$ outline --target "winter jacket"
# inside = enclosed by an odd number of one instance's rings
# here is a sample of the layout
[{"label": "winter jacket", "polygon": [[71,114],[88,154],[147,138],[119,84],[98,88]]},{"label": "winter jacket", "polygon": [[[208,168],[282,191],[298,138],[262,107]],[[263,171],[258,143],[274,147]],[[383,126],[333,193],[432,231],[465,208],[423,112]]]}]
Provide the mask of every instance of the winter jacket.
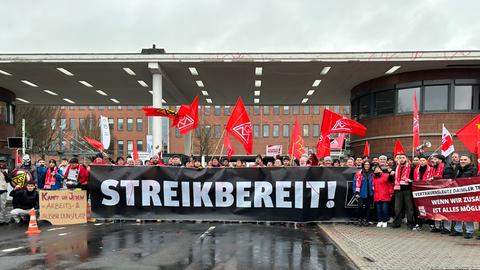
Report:
[{"label": "winter jacket", "polygon": [[[364,173],[363,171],[359,171],[354,175],[353,180],[353,190],[354,194],[358,193],[359,194],[361,198],[366,198],[370,196],[373,196],[374,192],[373,193],[372,176],[373,174],[369,172],[370,173]],[[360,183],[360,187],[357,193],[357,187]],[[361,177],[361,182],[360,179],[360,175]]]},{"label": "winter jacket", "polygon": [[[77,180],[80,186],[84,186],[88,185],[88,181],[89,175],[88,171],[84,166],[79,164],[77,168],[79,171],[77,177],[77,179],[73,179],[73,180]],[[67,179],[68,181],[69,177],[70,170],[73,170],[70,165],[69,165],[66,170],[65,174],[64,174],[66,179]]]},{"label": "winter jacket", "polygon": [[456,167],[454,171],[454,178],[465,178],[472,177],[477,175],[477,172],[475,168],[471,163],[463,168],[460,166]]},{"label": "winter jacket", "polygon": [[43,166],[38,166],[36,169],[36,177],[37,185],[39,189],[43,189],[45,182],[45,178],[47,170],[47,167]]},{"label": "winter jacket", "polygon": [[12,198],[12,205],[14,209],[19,208],[25,210],[29,210],[33,208],[38,209],[39,207],[39,198],[38,191],[35,189],[31,192],[25,189],[22,189],[18,190],[13,190],[9,193]]},{"label": "winter jacket", "polygon": [[9,182],[11,182],[11,178],[9,176],[5,171],[0,170],[0,194],[7,192],[7,187]]},{"label": "winter jacket", "polygon": [[391,201],[391,199],[393,191],[393,184],[388,179],[394,176],[389,176],[391,175],[387,173],[383,173],[378,177],[373,174],[372,175],[372,180],[374,195],[374,202],[387,202]]}]

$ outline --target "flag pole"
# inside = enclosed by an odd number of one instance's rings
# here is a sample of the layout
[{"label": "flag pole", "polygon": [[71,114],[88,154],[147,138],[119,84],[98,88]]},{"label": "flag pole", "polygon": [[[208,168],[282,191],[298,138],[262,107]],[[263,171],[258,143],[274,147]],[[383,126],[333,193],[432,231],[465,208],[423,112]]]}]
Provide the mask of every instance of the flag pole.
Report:
[{"label": "flag pole", "polygon": [[222,139],[223,138],[226,131],[226,129],[224,129],[220,138],[217,143],[214,151],[210,159],[211,162],[215,156],[216,153],[218,149],[218,147]]}]

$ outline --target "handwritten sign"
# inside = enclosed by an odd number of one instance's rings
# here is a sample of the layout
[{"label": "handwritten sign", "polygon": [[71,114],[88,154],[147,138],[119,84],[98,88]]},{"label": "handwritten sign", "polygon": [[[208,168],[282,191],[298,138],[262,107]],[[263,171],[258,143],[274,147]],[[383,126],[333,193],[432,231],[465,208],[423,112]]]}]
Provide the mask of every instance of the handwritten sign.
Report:
[{"label": "handwritten sign", "polygon": [[40,213],[40,219],[50,221],[54,225],[58,225],[79,224],[87,222],[86,212],[87,204],[87,199],[86,192],[82,190],[58,190],[56,191],[40,191],[39,197]]}]

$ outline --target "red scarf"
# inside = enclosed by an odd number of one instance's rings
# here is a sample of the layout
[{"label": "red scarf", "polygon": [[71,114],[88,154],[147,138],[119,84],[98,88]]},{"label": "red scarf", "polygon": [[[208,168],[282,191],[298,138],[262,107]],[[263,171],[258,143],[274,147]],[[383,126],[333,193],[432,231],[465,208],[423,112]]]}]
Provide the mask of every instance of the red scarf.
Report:
[{"label": "red scarf", "polygon": [[443,162],[439,164],[436,168],[434,166],[433,169],[433,177],[438,178],[443,178],[443,174],[444,164]]},{"label": "red scarf", "polygon": [[55,185],[56,181],[57,168],[55,167],[53,171],[49,168],[48,167],[45,179],[44,189],[51,189],[52,186]]},{"label": "red scarf", "polygon": [[360,192],[363,175],[363,173],[362,175],[363,170],[359,170],[355,175],[355,179],[356,183],[355,181],[356,192]]},{"label": "red scarf", "polygon": [[410,172],[411,168],[410,164],[408,162],[402,167],[405,169],[401,170],[402,166],[401,165],[397,165],[395,173],[395,181],[394,190],[398,190],[402,189],[399,187],[402,185],[408,185],[409,183],[407,179],[409,179]]},{"label": "red scarf", "polygon": [[414,179],[412,180],[419,181],[423,181],[430,180],[433,174],[433,168],[427,164],[426,166],[427,168],[423,175],[422,179],[420,179],[420,167],[422,166],[418,165],[415,169],[414,172]]}]

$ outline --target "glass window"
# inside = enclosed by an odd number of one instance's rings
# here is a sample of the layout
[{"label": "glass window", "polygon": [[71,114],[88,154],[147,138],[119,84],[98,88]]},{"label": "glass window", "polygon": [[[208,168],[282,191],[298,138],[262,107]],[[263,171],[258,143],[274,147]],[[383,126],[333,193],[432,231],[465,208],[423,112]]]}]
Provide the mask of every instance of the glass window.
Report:
[{"label": "glass window", "polygon": [[279,115],[280,113],[280,106],[273,106],[273,114],[275,115]]},{"label": "glass window", "polygon": [[114,110],[115,106],[108,106],[108,110]]},{"label": "glass window", "polygon": [[139,131],[143,131],[143,118],[137,118],[136,121],[136,130]]},{"label": "glass window", "polygon": [[[349,118],[350,114],[350,106],[345,106],[343,107],[344,113],[344,115],[348,116]],[[392,112],[393,114],[393,109]]]},{"label": "glass window", "polygon": [[269,106],[263,106],[263,115],[269,115]]},{"label": "glass window", "polygon": [[253,134],[254,138],[258,138],[259,136],[259,125],[255,124],[253,126]]},{"label": "glass window", "polygon": [[[425,86],[424,91],[425,99],[424,110],[427,111],[447,111],[448,109],[448,85],[437,85],[435,86]],[[418,103],[418,98],[417,101]],[[413,104],[413,99],[412,102]]]},{"label": "glass window", "polygon": [[122,106],[117,106],[117,110],[122,110]]},{"label": "glass window", "polygon": [[318,105],[314,105],[313,108],[313,113],[317,115],[320,114],[320,106]]},{"label": "glass window", "polygon": [[143,140],[137,140],[137,151],[143,151]]},{"label": "glass window", "polygon": [[359,102],[359,117],[360,119],[365,117],[368,116],[370,107],[369,105],[370,100],[370,96],[369,95],[365,95],[365,96],[360,97]]},{"label": "glass window", "polygon": [[221,134],[221,126],[219,125],[214,125],[214,138],[220,138]]},{"label": "glass window", "polygon": [[283,137],[289,137],[290,133],[289,135],[289,126],[288,124],[284,124],[283,127]]},{"label": "glass window", "polygon": [[299,108],[301,107],[297,106],[293,106],[293,113],[292,111],[293,115],[298,115],[299,113]]},{"label": "glass window", "polygon": [[224,115],[229,116],[231,113],[231,106],[224,106]]},{"label": "glass window", "polygon": [[136,106],[137,111],[138,110],[142,110],[143,107],[141,106]]},{"label": "glass window", "polygon": [[62,130],[66,130],[67,124],[67,122],[65,118],[61,118],[63,119],[60,119],[60,129]]},{"label": "glass window", "polygon": [[133,110],[133,106],[127,106],[127,110]]},{"label": "glass window", "polygon": [[57,122],[56,119],[51,119],[51,129],[54,130],[56,129]]},{"label": "glass window", "polygon": [[76,131],[76,119],[74,118],[70,118],[69,120],[69,124],[70,130],[74,131],[75,129]]},{"label": "glass window", "polygon": [[88,121],[88,126],[89,130],[94,130],[95,126],[95,119],[91,118],[89,118]]},{"label": "glass window", "polygon": [[320,129],[318,124],[313,124],[313,137],[319,137],[320,135]]},{"label": "glass window", "polygon": [[283,114],[285,115],[289,115],[290,113],[290,107],[288,106],[283,106]]},{"label": "glass window", "polygon": [[259,115],[260,113],[260,106],[254,106],[254,115]]},{"label": "glass window", "polygon": [[417,87],[416,88],[402,89],[398,90],[397,111],[398,113],[413,112],[413,96],[414,92],[416,94],[418,107],[421,108],[420,95],[420,89],[421,88]]},{"label": "glass window", "polygon": [[79,129],[82,130],[85,128],[85,120],[84,118],[80,118],[79,121]]},{"label": "glass window", "polygon": [[209,125],[205,125],[205,131],[206,137],[211,137],[211,126]]},{"label": "glass window", "polygon": [[204,114],[206,115],[210,115],[210,106],[205,106],[204,109]]},{"label": "glass window", "polygon": [[127,153],[130,154],[133,152],[133,141],[131,140],[127,140]]},{"label": "glass window", "polygon": [[387,91],[384,91],[375,93],[375,114],[378,115],[393,114],[394,110],[395,90],[391,90]]},{"label": "glass window", "polygon": [[14,125],[15,123],[15,105],[14,107],[11,103],[9,106],[9,124]]},{"label": "glass window", "polygon": [[304,124],[303,127],[303,137],[308,137],[309,135],[309,126],[308,124]]},{"label": "glass window", "polygon": [[265,124],[264,126],[263,124],[263,137],[269,137],[269,132],[270,134],[269,129],[270,131],[270,126]]},{"label": "glass window", "polygon": [[310,114],[310,106],[306,105],[307,106],[303,106],[304,110],[304,115],[306,115]]},{"label": "glass window", "polygon": [[124,119],[122,118],[118,118],[117,121],[117,130],[119,131],[123,131],[124,127]]},{"label": "glass window", "polygon": [[90,110],[94,110],[95,108],[95,106],[88,106],[89,111]]},{"label": "glass window", "polygon": [[124,144],[123,140],[118,140],[117,143],[117,156],[123,156],[124,154]]},{"label": "glass window", "polygon": [[114,130],[114,118],[108,118],[109,129],[112,130]]},{"label": "glass window", "polygon": [[218,116],[221,114],[221,106],[214,106],[214,113],[217,117]]},{"label": "glass window", "polygon": [[278,124],[274,124],[272,128],[272,136],[275,137],[279,137],[279,126]]},{"label": "glass window", "polygon": [[175,136],[176,138],[180,138],[181,136],[180,132],[178,128],[174,128],[175,130]]},{"label": "glass window", "polygon": [[98,110],[104,110],[105,106],[98,106]]},{"label": "glass window", "polygon": [[133,118],[127,118],[127,131],[132,131],[133,129]]},{"label": "glass window", "polygon": [[79,110],[85,110],[85,106],[79,106],[79,108],[78,106]]},{"label": "glass window", "polygon": [[454,91],[454,109],[457,110],[471,110],[472,108],[473,95],[472,86],[468,86],[464,85],[466,86],[455,86]]}]

